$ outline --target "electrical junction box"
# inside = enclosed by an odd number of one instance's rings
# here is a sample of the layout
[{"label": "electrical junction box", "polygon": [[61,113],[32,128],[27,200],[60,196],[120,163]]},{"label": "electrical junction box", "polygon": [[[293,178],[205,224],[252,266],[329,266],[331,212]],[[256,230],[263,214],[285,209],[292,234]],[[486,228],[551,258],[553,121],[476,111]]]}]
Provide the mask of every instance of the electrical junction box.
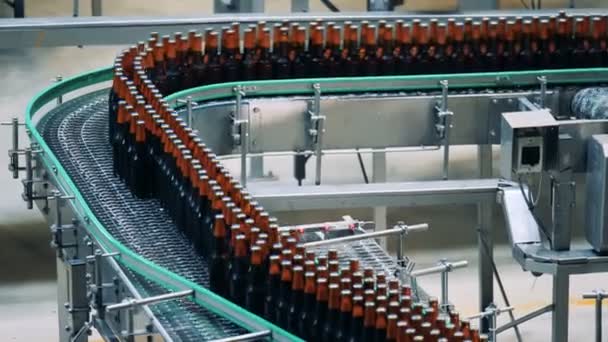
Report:
[{"label": "electrical junction box", "polygon": [[501,123],[501,156],[500,165],[501,176],[507,179],[516,179],[521,175],[541,172],[556,167],[558,160],[558,123],[548,110],[533,111],[503,113]]}]

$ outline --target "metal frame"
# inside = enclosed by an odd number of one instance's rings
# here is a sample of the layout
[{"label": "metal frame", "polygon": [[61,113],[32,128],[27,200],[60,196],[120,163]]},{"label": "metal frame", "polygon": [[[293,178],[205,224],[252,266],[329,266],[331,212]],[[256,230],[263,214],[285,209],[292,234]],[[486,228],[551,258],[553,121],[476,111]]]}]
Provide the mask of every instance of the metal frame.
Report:
[{"label": "metal frame", "polygon": [[[195,301],[210,310],[254,331],[271,330],[276,340],[293,340],[293,336],[247,312],[203,288],[165,270],[153,264],[124,247],[109,234],[91,212],[76,187],[37,131],[31,117],[44,105],[70,91],[110,79],[110,73],[107,68],[55,84],[33,100],[28,107],[26,121],[30,136],[40,150],[35,157],[37,178],[45,178],[61,192],[53,197],[59,199],[74,213],[79,228],[87,233],[104,255],[174,291],[193,291]],[[278,197],[270,186],[258,189],[252,186],[248,190],[269,209],[288,210],[314,208],[329,200],[331,205],[324,204],[323,208],[360,206],[411,205],[431,205],[439,203],[478,203],[480,238],[491,248],[491,209],[498,190],[502,194],[501,201],[509,219],[530,215],[528,211],[521,212],[521,205],[513,207],[513,203],[521,203],[524,199],[510,196],[515,187],[502,181],[481,179],[468,181],[443,181],[402,184],[403,188],[395,190],[395,184],[379,184],[336,186],[323,185],[296,189],[282,189]],[[191,90],[172,95],[168,101],[176,101],[185,96],[193,96],[198,102],[231,97],[235,86],[240,86],[248,95],[310,94],[313,84],[318,83],[325,93],[341,93],[376,90],[380,91],[401,90],[416,87],[420,89],[438,89],[440,80],[448,80],[451,88],[469,88],[507,86],[511,84],[537,84],[538,75],[547,77],[548,84],[608,80],[608,69],[590,69],[547,72],[526,72],[494,74],[446,75],[418,77],[393,77],[281,81],[266,81],[215,85]],[[538,234],[538,227],[530,219],[523,219],[523,225],[510,225],[511,236],[517,238],[514,242],[514,256],[526,270],[543,273],[552,273],[555,277],[554,299],[555,303],[554,342],[567,338],[567,325],[557,323],[567,317],[567,296],[562,296],[567,289],[568,274],[608,270],[608,258],[595,255],[591,251],[550,252],[532,233]],[[481,265],[480,278],[482,312],[493,302],[491,264]],[[484,177],[491,174],[491,146],[485,145],[479,148],[480,161],[479,165],[480,175]],[[564,129],[586,128],[580,132],[588,135],[590,127],[597,131],[606,130],[606,124],[602,122],[565,122]],[[75,249],[80,250],[77,245],[71,244],[61,238],[61,257]],[[522,235],[517,229],[530,233],[530,240],[522,244]],[[481,260],[491,260],[491,256],[484,255],[480,248]],[[577,139],[584,140],[587,136],[578,134]],[[103,283],[97,283],[95,288],[103,288]],[[65,231],[64,227],[58,230],[62,236]]]},{"label": "metal frame", "polygon": [[[206,26],[212,26],[216,28],[227,25],[234,21],[234,14],[217,14],[210,17],[104,17],[46,18],[0,19],[0,40],[5,48],[18,48],[31,47],[132,44],[154,31],[164,34],[180,31],[186,32],[190,29]],[[502,10],[498,11],[480,11],[448,14],[426,13],[405,14],[390,12],[374,12],[370,13],[352,12],[342,12],[338,14],[316,13],[307,13],[272,15],[262,14],[239,14],[239,22],[245,25],[263,20],[271,24],[287,19],[291,21],[306,22],[321,18],[326,22],[335,22],[369,20],[369,21],[418,18],[438,18],[442,20],[450,17],[461,18],[468,17],[533,16],[547,16],[556,14],[554,10],[540,10],[536,11],[516,10]],[[591,13],[606,14],[606,9],[568,9],[567,14],[586,14]]]}]

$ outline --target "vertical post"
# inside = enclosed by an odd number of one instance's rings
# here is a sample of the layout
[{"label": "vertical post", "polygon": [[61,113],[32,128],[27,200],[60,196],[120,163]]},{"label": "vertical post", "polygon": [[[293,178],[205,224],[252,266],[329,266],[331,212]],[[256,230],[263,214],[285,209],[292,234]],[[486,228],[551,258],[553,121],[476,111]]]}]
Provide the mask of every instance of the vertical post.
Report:
[{"label": "vertical post", "polygon": [[497,342],[497,330],[496,332],[497,326],[497,316],[498,314],[496,306],[493,304],[491,304],[489,310],[490,308],[491,313],[488,318],[489,323],[490,341],[493,342]]},{"label": "vertical post", "polygon": [[127,341],[132,342],[136,341],[135,340],[134,331],[135,330],[134,325],[134,311],[137,308],[133,307],[129,307],[128,309],[127,307]]},{"label": "vertical post", "polygon": [[19,176],[19,157],[18,153],[19,147],[19,123],[16,117],[11,120],[13,133],[12,136],[12,146],[11,161],[13,177],[16,180]]},{"label": "vertical post", "polygon": [[249,130],[248,121],[243,112],[242,107],[242,97],[244,93],[241,86],[235,86],[236,100],[235,119],[238,124],[239,128],[239,134],[241,150],[241,163],[240,167],[241,175],[241,184],[245,189],[247,182],[247,160],[249,141],[248,142],[249,134]]},{"label": "vertical post", "polygon": [[[386,182],[386,153],[383,149],[382,151],[374,150],[372,154],[372,181],[375,183],[382,183]],[[383,230],[387,229],[387,209],[386,205],[381,207],[373,207],[373,220],[375,223],[375,230]],[[386,250],[386,239],[377,239],[377,242]]]},{"label": "vertical post", "polygon": [[192,128],[192,108],[193,104],[192,100],[192,96],[188,95],[186,99],[187,111],[187,119],[188,127]]},{"label": "vertical post", "polygon": [[598,292],[595,302],[595,312],[596,328],[596,342],[601,342],[602,338],[602,306],[603,294],[600,292]]},{"label": "vertical post", "polygon": [[92,16],[101,16],[102,14],[102,0],[91,0],[91,8]]},{"label": "vertical post", "polygon": [[[445,310],[449,309],[448,290],[448,269],[447,269],[441,273],[441,305]],[[442,259],[441,262],[442,264],[446,265],[446,259]]]},{"label": "vertical post", "polygon": [[540,83],[540,90],[539,107],[542,109],[546,107],[546,100],[547,84],[547,80],[545,76],[540,76],[539,75],[538,80]]},{"label": "vertical post", "polygon": [[316,158],[315,181],[316,186],[321,184],[322,155],[322,149],[324,130],[324,119],[321,114],[320,105],[320,98],[321,92],[320,85],[317,83],[313,84],[314,96],[314,110],[317,116],[315,121],[316,123],[316,152],[315,150]]},{"label": "vertical post", "polygon": [[552,297],[554,308],[552,315],[552,342],[564,342],[568,341],[569,305],[569,274],[564,274],[558,270],[553,276],[553,284]]},{"label": "vertical post", "polygon": [[33,209],[33,175],[32,156],[32,152],[31,148],[27,148],[25,151],[26,176],[25,183],[25,198],[27,202],[27,209]]},{"label": "vertical post", "polygon": [[101,250],[97,249],[94,254],[94,263],[95,285],[96,289],[95,296],[95,303],[99,318],[103,319],[105,315],[105,311],[103,308],[103,277],[102,273],[103,271],[102,266],[102,262],[103,256]]},{"label": "vertical post", "polygon": [[[493,233],[492,229],[493,203],[483,202],[477,204],[478,245],[479,275],[479,305],[480,311],[484,311],[493,301],[493,271],[492,267],[493,251]],[[480,178],[492,177],[492,145],[478,145],[478,165]],[[488,331],[488,324],[482,318],[480,321],[480,330],[486,334]]]},{"label": "vertical post", "polygon": [[79,0],[73,0],[73,17],[78,17],[79,15]]},{"label": "vertical post", "polygon": [[[63,102],[62,94],[57,97],[57,105],[61,105]],[[58,83],[62,81],[62,77],[63,76],[60,75],[56,76],[55,81],[56,82]],[[75,3],[77,3],[78,0],[75,0]],[[78,5],[74,5],[76,6]]]},{"label": "vertical post", "polygon": [[440,83],[442,88],[442,97],[440,115],[443,119],[443,127],[444,125],[443,138],[444,151],[443,158],[443,179],[447,180],[449,176],[449,169],[450,137],[451,113],[448,112],[448,81],[443,79]]}]

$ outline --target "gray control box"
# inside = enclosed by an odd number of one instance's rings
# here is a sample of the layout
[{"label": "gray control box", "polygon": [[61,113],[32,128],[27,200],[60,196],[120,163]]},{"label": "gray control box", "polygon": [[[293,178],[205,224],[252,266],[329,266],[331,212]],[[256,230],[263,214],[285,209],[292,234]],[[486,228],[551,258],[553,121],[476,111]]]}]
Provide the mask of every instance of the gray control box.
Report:
[{"label": "gray control box", "polygon": [[524,174],[539,173],[555,166],[557,162],[558,126],[556,121],[549,111],[545,110],[502,113],[501,130],[501,155],[500,166],[501,176],[507,179],[512,179]]},{"label": "gray control box", "polygon": [[595,251],[602,253],[608,252],[608,209],[607,205],[608,183],[607,179],[608,175],[608,135],[593,135],[589,141],[587,148],[587,170],[586,213],[586,222],[585,231],[587,240],[593,247]]}]

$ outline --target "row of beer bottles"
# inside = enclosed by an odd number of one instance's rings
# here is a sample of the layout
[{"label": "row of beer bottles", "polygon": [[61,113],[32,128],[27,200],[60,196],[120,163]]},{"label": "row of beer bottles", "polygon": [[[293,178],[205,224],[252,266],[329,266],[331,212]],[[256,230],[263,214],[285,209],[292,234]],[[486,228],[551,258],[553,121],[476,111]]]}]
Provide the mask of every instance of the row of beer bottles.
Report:
[{"label": "row of beer bottles", "polygon": [[[287,250],[269,257],[268,275],[265,280],[258,267],[261,263],[260,250],[256,246],[252,248],[248,278],[238,285],[247,289],[243,299],[246,308],[304,339],[314,341],[443,341],[442,337],[451,341],[485,341],[487,337],[471,327],[467,320],[461,320],[457,312],[441,313],[437,299],[433,297],[425,304],[413,301],[411,289],[408,285],[401,285],[397,279],[391,279],[387,282],[386,275],[381,272],[375,275],[371,268],[360,270],[358,260],[351,259],[348,266],[340,267],[340,263],[331,251],[324,257],[315,258],[314,253],[307,251],[302,254],[292,254]],[[233,282],[226,288],[233,288]]]},{"label": "row of beer bottles", "polygon": [[[501,18],[495,22],[486,17],[481,21],[466,20],[462,22],[450,21],[441,24],[435,19],[426,24],[414,19],[410,25],[398,20],[394,26],[381,21],[378,26],[369,24],[340,26],[328,22],[326,27],[313,22],[308,30],[294,22],[290,27],[274,26],[274,48],[271,49],[271,31],[263,26],[243,29],[244,49],[240,49],[238,27],[224,29],[222,35],[209,29],[206,33],[205,50],[203,54],[203,35],[192,31],[187,37],[177,33],[174,37],[164,36],[160,39],[154,36],[140,46],[146,71],[162,93],[166,94],[199,85],[242,80],[331,76],[359,76],[533,69],[538,68],[563,68],[601,66],[606,64],[606,19],[599,17],[581,17],[577,18],[523,19],[508,20]],[[221,39],[222,45],[221,52],[218,45]]]},{"label": "row of beer bottles", "polygon": [[[282,250],[280,254],[276,253],[266,258],[260,258],[259,253],[270,246],[272,238],[264,238],[264,233],[256,233],[256,227],[252,227],[251,223],[243,222],[243,216],[238,225],[230,224],[229,218],[234,216],[234,212],[239,208],[228,210],[230,202],[218,201],[219,198],[223,198],[222,193],[220,188],[216,188],[214,192],[214,197],[208,192],[202,197],[208,201],[211,198],[213,214],[212,227],[213,239],[203,239],[203,243],[211,241],[210,246],[204,247],[204,251],[213,254],[208,259],[210,263],[211,284],[214,291],[223,294],[240,305],[245,301],[244,305],[255,312],[259,312],[260,308],[259,301],[255,304],[252,298],[265,298],[263,312],[266,315],[270,315],[281,325],[289,325],[289,322],[285,323],[284,318],[280,317],[296,317],[299,315],[280,315],[277,313],[285,313],[287,305],[290,301],[286,298],[299,297],[293,293],[294,282],[293,263],[296,266],[300,265],[302,257],[296,257],[305,253],[301,250],[299,251],[293,240],[289,242],[289,237],[284,240],[277,248],[273,245],[273,250],[280,250],[285,246],[291,246],[286,250]],[[188,173],[184,171],[184,165],[193,164],[191,170],[194,174],[197,169],[195,160],[188,158],[188,148],[184,146],[180,146],[180,139],[167,127],[163,128],[165,138],[163,151],[165,155],[166,168],[173,171],[173,174],[166,178],[175,177],[176,169],[180,171],[183,179]],[[266,267],[268,276],[267,288],[274,289],[273,285],[277,285],[276,280],[279,280],[278,286],[279,291],[268,291],[265,293],[271,295],[264,297],[243,295],[242,290],[244,284],[248,284],[248,293],[261,293],[258,286],[257,292],[254,288],[249,289],[249,286],[264,284],[264,282],[260,282],[247,280],[250,276],[254,279],[261,279],[266,272]],[[335,279],[341,279],[339,283],[349,283],[343,280],[349,279],[346,274],[336,274],[333,270],[337,270],[335,260],[330,257],[332,260],[328,263],[328,271],[324,272],[321,266],[318,272],[314,272],[315,279],[324,277],[328,280],[330,285],[335,282]],[[118,115],[120,124],[117,128],[126,128],[124,120],[125,112],[129,112],[127,105],[121,101]],[[129,120],[129,129],[135,120],[136,127],[144,128],[145,121],[138,119],[139,113],[134,112],[130,112]],[[130,177],[131,172],[124,172],[124,170],[135,164],[128,164],[132,161],[127,159],[127,163],[122,166],[119,164],[117,168],[124,177]],[[321,299],[321,304],[315,306],[315,318],[323,315],[323,309],[319,312],[321,315],[316,314],[319,307],[322,309],[327,305],[327,311],[325,316],[329,315],[330,306]],[[147,112],[141,114],[144,119],[154,118],[156,114]],[[163,127],[162,119],[157,116],[155,120],[158,127]],[[228,237],[225,226],[230,225],[232,234]],[[279,267],[272,267],[273,259],[279,260]],[[204,181],[205,173],[200,170],[199,174],[200,176],[199,180]],[[355,285],[350,288],[352,292],[358,291],[357,280]],[[145,135],[141,138],[135,137],[135,142],[140,141],[146,141]],[[134,140],[127,136],[126,144],[132,144]],[[321,258],[317,258],[317,265],[324,265],[324,263]],[[319,320],[317,320],[316,328],[310,331],[319,331]],[[316,264],[309,259],[308,266],[312,267]],[[376,286],[374,291],[382,291],[382,286]],[[138,95],[132,94],[133,99],[138,100]],[[209,229],[199,233],[209,234]],[[418,322],[418,318],[412,318],[413,323]],[[276,278],[277,272],[279,269],[280,278]],[[291,248],[295,248],[296,254],[291,258],[294,253]],[[157,145],[152,141],[150,141],[150,146]],[[387,337],[393,336],[387,330]],[[130,151],[129,146],[126,146],[125,151]],[[198,178],[190,176],[190,181]],[[226,216],[218,214],[219,212],[226,213]],[[262,265],[251,270],[252,266]],[[129,130],[129,134],[133,135],[133,130]],[[193,187],[196,188],[197,184],[192,182]],[[227,295],[223,289],[229,289]],[[453,332],[456,336],[462,332]],[[196,232],[190,234],[191,239]],[[161,176],[168,175],[165,173],[161,173]],[[137,107],[142,108],[140,102]],[[382,310],[380,310],[380,317],[382,317]],[[199,188],[204,188],[198,183]],[[180,202],[180,200],[174,200],[174,202]],[[204,184],[210,185],[209,181]],[[185,178],[183,184],[187,183]],[[249,257],[252,260],[248,263]],[[121,113],[121,108],[125,109]],[[122,129],[123,133],[127,129]],[[121,158],[117,158],[120,163]],[[168,188],[176,188],[174,187],[168,186]],[[206,217],[211,218],[211,214]],[[260,252],[256,252],[259,248]],[[278,292],[279,296],[275,296]],[[182,217],[185,215],[178,215]],[[433,310],[426,310],[430,312]]]}]

